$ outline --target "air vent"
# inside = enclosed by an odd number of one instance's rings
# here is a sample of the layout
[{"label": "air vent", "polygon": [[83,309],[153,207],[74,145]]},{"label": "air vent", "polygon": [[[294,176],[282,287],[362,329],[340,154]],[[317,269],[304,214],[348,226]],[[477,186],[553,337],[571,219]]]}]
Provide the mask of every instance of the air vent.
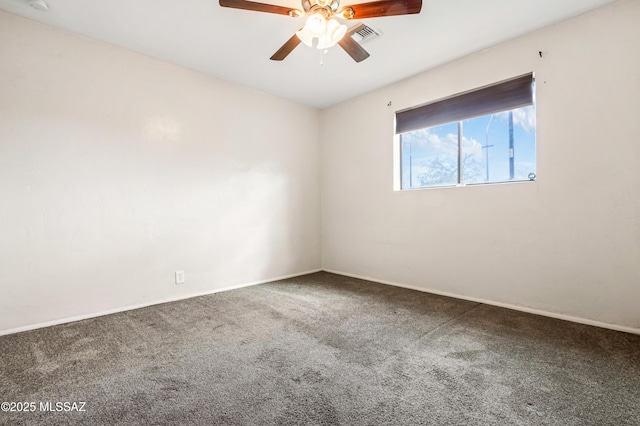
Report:
[{"label": "air vent", "polygon": [[357,42],[361,44],[379,36],[382,34],[380,31],[373,28],[367,25],[361,23],[350,30],[349,31],[349,35]]}]

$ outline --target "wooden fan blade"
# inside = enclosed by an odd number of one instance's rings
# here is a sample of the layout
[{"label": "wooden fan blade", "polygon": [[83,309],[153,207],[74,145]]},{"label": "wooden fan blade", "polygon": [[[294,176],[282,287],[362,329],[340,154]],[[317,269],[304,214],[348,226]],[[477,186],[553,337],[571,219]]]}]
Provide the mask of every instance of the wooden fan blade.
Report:
[{"label": "wooden fan blade", "polygon": [[240,9],[263,12],[286,15],[290,15],[290,11],[295,10],[287,7],[280,6],[244,0],[219,0],[220,7],[224,7]]},{"label": "wooden fan blade", "polygon": [[360,19],[377,17],[414,14],[420,13],[422,5],[422,0],[382,0],[350,5],[343,9],[353,9],[353,19]]},{"label": "wooden fan blade", "polygon": [[285,59],[298,45],[301,41],[295,33],[278,51],[274,53],[270,59],[276,61],[281,61]]},{"label": "wooden fan blade", "polygon": [[369,57],[370,55],[367,51],[362,48],[351,36],[347,34],[337,43],[357,62],[360,62]]}]

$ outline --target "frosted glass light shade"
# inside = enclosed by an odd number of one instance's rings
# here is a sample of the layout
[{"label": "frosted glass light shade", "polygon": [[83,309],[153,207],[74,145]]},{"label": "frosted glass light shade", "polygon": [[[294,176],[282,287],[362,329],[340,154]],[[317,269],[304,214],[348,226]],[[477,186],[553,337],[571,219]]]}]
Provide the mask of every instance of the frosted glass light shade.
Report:
[{"label": "frosted glass light shade", "polygon": [[313,40],[314,36],[309,29],[305,26],[300,30],[296,32],[297,37],[306,45],[310,47],[312,47]]},{"label": "frosted glass light shade", "polygon": [[305,24],[305,28],[307,28],[314,36],[319,37],[326,33],[327,26],[327,22],[324,16],[318,13],[313,13],[315,14],[310,15],[307,20]]},{"label": "frosted glass light shade", "polygon": [[327,24],[326,31],[324,34],[319,37],[317,48],[320,49],[325,49],[333,46],[340,41],[345,34],[347,30],[347,26],[339,23],[336,19],[330,19]]},{"label": "frosted glass light shade", "polygon": [[347,26],[339,23],[336,19],[329,19],[328,22],[322,14],[316,13],[308,17],[304,27],[300,30],[296,32],[297,37],[305,44],[310,47],[313,45],[313,39],[317,37],[318,40],[317,49],[325,49],[333,46],[342,39],[342,37],[346,34]]}]

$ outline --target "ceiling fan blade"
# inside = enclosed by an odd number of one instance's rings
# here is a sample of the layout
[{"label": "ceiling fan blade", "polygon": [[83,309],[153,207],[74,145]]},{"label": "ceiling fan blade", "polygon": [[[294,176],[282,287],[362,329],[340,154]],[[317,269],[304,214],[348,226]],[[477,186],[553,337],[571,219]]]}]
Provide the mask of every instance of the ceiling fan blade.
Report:
[{"label": "ceiling fan blade", "polygon": [[362,48],[351,36],[347,34],[337,43],[357,62],[360,62],[369,57],[370,55],[367,51]]},{"label": "ceiling fan blade", "polygon": [[274,53],[270,59],[276,61],[281,61],[285,59],[298,45],[301,41],[295,33],[278,51]]},{"label": "ceiling fan blade", "polygon": [[286,7],[250,1],[244,0],[219,0],[220,7],[224,7],[240,9],[263,12],[286,15],[291,16],[291,11],[296,9],[293,9]]},{"label": "ceiling fan blade", "polygon": [[353,11],[353,15],[352,19],[359,19],[389,16],[412,14],[420,13],[422,5],[422,0],[383,0],[379,1],[375,1],[350,5],[342,9],[350,9]]}]

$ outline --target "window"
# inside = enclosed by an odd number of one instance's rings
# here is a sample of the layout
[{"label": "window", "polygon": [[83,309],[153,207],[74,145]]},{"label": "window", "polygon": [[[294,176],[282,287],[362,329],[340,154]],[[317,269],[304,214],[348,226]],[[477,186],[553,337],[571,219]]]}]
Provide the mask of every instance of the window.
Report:
[{"label": "window", "polygon": [[534,95],[535,82],[532,73],[417,107],[396,112],[396,133],[399,137],[400,161],[400,189],[535,180],[536,176],[536,141]]}]

